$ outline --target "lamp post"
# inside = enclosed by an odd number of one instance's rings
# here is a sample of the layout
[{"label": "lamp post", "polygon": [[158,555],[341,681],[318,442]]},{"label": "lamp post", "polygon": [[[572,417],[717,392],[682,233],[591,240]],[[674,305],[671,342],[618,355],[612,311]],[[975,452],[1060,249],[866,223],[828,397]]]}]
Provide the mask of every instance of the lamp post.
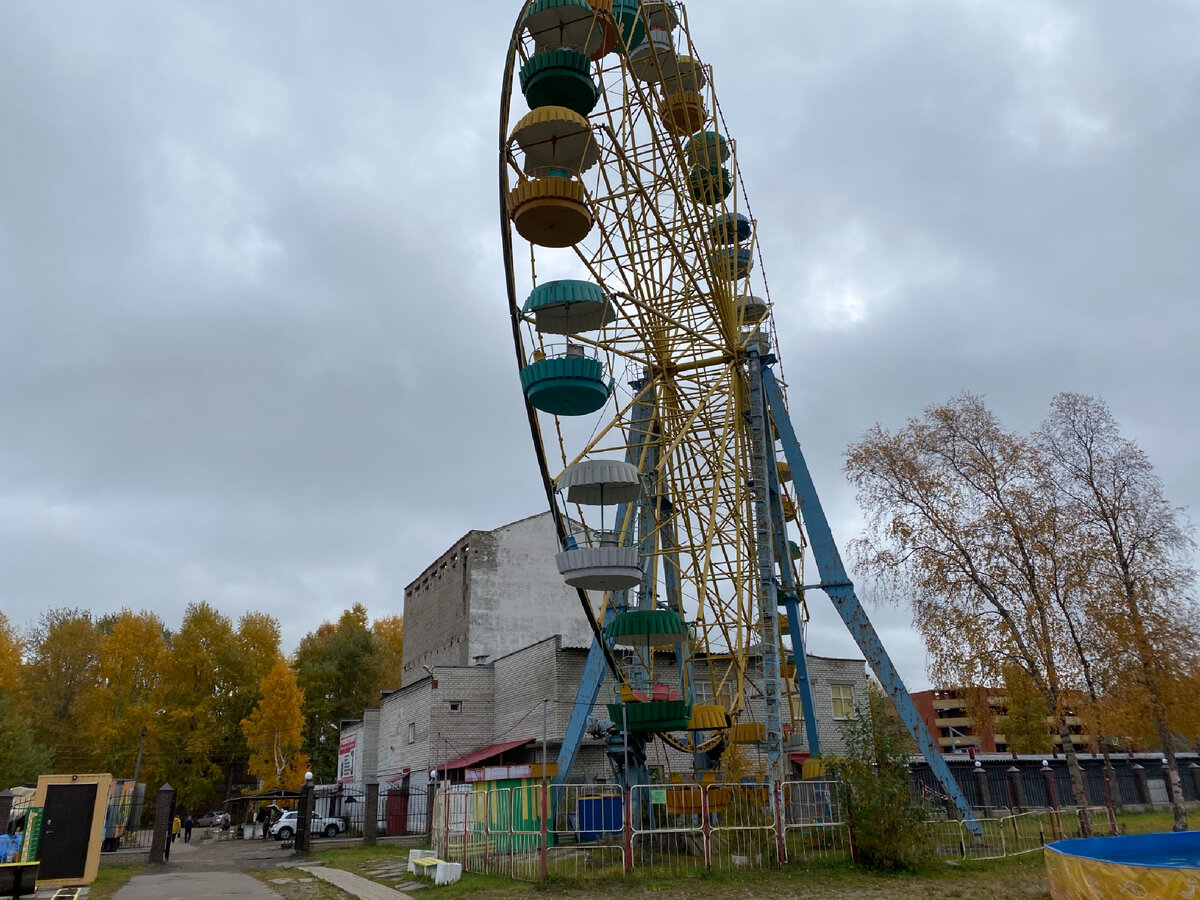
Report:
[{"label": "lamp post", "polygon": [[311,822],[313,810],[313,775],[312,771],[306,771],[304,784],[300,791],[297,814],[297,830],[295,838],[295,853],[308,853],[311,845]]}]

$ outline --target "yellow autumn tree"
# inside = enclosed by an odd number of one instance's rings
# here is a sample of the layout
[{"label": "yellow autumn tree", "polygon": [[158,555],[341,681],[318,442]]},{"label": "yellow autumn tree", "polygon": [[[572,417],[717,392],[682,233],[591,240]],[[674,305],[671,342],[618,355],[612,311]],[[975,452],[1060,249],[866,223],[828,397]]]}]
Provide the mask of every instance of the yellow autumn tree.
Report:
[{"label": "yellow autumn tree", "polygon": [[1008,749],[1013,752],[1027,754],[1049,754],[1054,747],[1049,730],[1044,700],[1036,685],[1025,670],[1019,666],[1010,664],[1003,667],[1004,682],[1007,694],[1006,711],[999,723],[1005,737]]},{"label": "yellow autumn tree", "polygon": [[308,756],[302,752],[304,719],[302,712],[303,695],[298,685],[295,673],[281,655],[260,683],[261,699],[249,716],[240,723],[250,752],[249,770],[259,778],[261,790],[297,789],[302,785],[309,762]]},{"label": "yellow autumn tree", "polygon": [[[141,729],[150,727],[156,718],[155,694],[161,683],[164,664],[167,654],[167,632],[161,618],[152,611],[136,612],[124,607],[120,612],[100,619],[96,624],[98,639],[96,678],[98,687],[83,719],[100,752],[99,762],[102,770],[127,775],[138,754]],[[146,770],[138,769],[139,779]]]},{"label": "yellow autumn tree", "polygon": [[1103,399],[1064,392],[1053,399],[1050,413],[1038,434],[1039,447],[1048,460],[1067,515],[1082,524],[1082,556],[1086,557],[1089,589],[1088,620],[1094,624],[1101,650],[1098,669],[1123,676],[1111,687],[1120,691],[1130,675],[1145,699],[1144,714],[1153,724],[1160,749],[1167,761],[1175,831],[1186,831],[1187,822],[1177,750],[1178,723],[1172,721],[1172,684],[1195,669],[1197,638],[1196,622],[1200,612],[1192,592],[1196,574],[1192,561],[1195,545],[1182,510],[1172,506],[1147,454],[1134,442],[1122,436],[1119,425]]},{"label": "yellow autumn tree", "polygon": [[0,611],[0,692],[7,693],[11,698],[16,692],[20,671],[23,645],[18,635],[5,615]]},{"label": "yellow autumn tree", "polygon": [[395,690],[401,688],[402,672],[404,626],[403,616],[394,615],[376,619],[372,624],[372,631],[378,639],[378,651],[380,658],[380,667],[378,691]]},{"label": "yellow autumn tree", "polygon": [[927,408],[922,419],[910,419],[907,426],[892,433],[878,424],[849,450],[845,469],[868,519],[867,533],[855,543],[860,571],[911,599],[914,625],[925,640],[935,682],[970,685],[995,684],[1006,666],[1020,666],[1041,696],[1043,712],[1061,738],[1076,805],[1087,806],[1083,773],[1069,732],[1068,709],[1080,678],[1078,654],[1068,637],[1067,615],[1076,623],[1082,592],[1075,578],[1071,554],[1077,544],[1077,525],[1056,506],[1046,466],[1029,440],[1005,430],[980,397],[964,393],[944,404]]},{"label": "yellow autumn tree", "polygon": [[26,646],[26,660],[21,677],[23,698],[38,742],[55,750],[57,767],[61,771],[96,771],[101,757],[96,736],[89,731],[91,717],[89,712],[96,701],[99,637],[89,610],[63,608],[48,610],[42,614]]}]

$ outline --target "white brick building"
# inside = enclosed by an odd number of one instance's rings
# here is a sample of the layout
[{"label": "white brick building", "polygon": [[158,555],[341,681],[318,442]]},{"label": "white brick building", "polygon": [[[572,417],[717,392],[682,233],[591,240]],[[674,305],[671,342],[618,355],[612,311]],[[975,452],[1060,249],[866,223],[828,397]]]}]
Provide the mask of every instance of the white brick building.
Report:
[{"label": "white brick building", "polygon": [[575,589],[566,585],[555,564],[557,542],[552,515],[548,511],[489,531],[469,531],[406,587],[404,603],[405,635],[402,668],[403,686],[427,676],[424,667],[443,665],[464,667],[504,656],[554,634],[562,635],[565,646],[589,647],[593,636]]},{"label": "white brick building", "polygon": [[[506,763],[540,762],[544,707],[549,761],[555,761],[569,721],[593,636],[574,589],[565,585],[554,564],[555,534],[549,512],[487,532],[472,530],[405,588],[405,636],[402,686],[383,695],[378,710],[366,710],[362,720],[343,723],[342,742],[349,774],[342,779],[350,787],[375,779],[383,785],[408,776],[411,787],[424,787],[431,771],[491,746],[509,744],[500,757]],[[807,656],[824,756],[844,751],[838,720],[867,699],[864,661]],[[576,783],[611,778],[602,738],[585,737],[569,778]],[[670,769],[691,763],[655,740],[648,749],[648,765]],[[616,699],[611,676],[607,676],[589,718],[604,722],[609,717],[606,704]],[[678,677],[671,654],[663,653],[656,661],[657,677],[666,682]],[[762,699],[749,688],[744,720],[762,721]],[[793,754],[808,753],[803,727],[798,720],[787,749]],[[707,682],[705,662],[693,663],[693,681]]]}]

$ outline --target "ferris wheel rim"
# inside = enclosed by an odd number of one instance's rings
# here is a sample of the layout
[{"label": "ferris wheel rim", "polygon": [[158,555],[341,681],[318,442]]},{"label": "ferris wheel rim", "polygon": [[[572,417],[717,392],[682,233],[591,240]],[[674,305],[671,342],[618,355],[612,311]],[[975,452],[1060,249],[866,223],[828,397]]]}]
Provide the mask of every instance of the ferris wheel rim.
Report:
[{"label": "ferris wheel rim", "polygon": [[[521,53],[522,27],[527,11],[536,0],[526,0],[515,24],[506,62],[501,102],[499,145],[499,178],[502,243],[511,323],[518,366],[523,366],[529,357],[523,327],[525,322],[517,292],[515,258],[512,232],[513,221],[508,208],[513,166],[509,157],[513,86],[517,60]],[[526,396],[526,411],[549,509],[552,513],[559,540],[563,540],[569,531],[568,524],[555,499],[555,481],[547,452],[546,435],[537,411]],[[602,628],[586,592],[578,590],[579,599],[598,642],[603,649],[608,670],[620,681],[623,676],[621,668],[602,634]],[[726,349],[727,358],[722,360],[731,384],[737,380],[742,355],[727,344]],[[750,626],[750,612],[754,607],[752,601],[740,619],[739,634],[735,640],[726,634],[727,646],[744,646],[741,630]],[[711,746],[713,738],[701,743],[668,741],[678,748],[688,747],[688,752],[696,752],[697,746]],[[703,130],[694,134],[688,143],[697,137],[707,140],[710,134],[724,141],[719,132]],[[720,175],[728,179],[728,174],[721,169]],[[731,180],[727,190],[735,191]],[[609,424],[620,422],[619,416]],[[701,412],[696,408],[693,418]]]}]

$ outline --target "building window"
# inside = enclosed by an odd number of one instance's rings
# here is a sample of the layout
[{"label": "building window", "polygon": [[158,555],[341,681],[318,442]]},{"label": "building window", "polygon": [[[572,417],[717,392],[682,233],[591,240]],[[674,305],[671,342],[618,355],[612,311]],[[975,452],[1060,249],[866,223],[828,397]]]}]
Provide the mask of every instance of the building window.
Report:
[{"label": "building window", "polygon": [[843,720],[851,718],[854,706],[853,693],[853,686],[849,684],[831,684],[833,718],[837,720]]},{"label": "building window", "polygon": [[791,715],[793,722],[798,724],[804,722],[803,709],[803,705],[802,698],[798,696],[789,697],[791,709]]},{"label": "building window", "polygon": [[449,701],[449,708],[450,712],[461,712],[461,701]]},{"label": "building window", "polygon": [[415,722],[409,724],[408,728],[407,739],[407,743],[411,744],[415,743]]}]

